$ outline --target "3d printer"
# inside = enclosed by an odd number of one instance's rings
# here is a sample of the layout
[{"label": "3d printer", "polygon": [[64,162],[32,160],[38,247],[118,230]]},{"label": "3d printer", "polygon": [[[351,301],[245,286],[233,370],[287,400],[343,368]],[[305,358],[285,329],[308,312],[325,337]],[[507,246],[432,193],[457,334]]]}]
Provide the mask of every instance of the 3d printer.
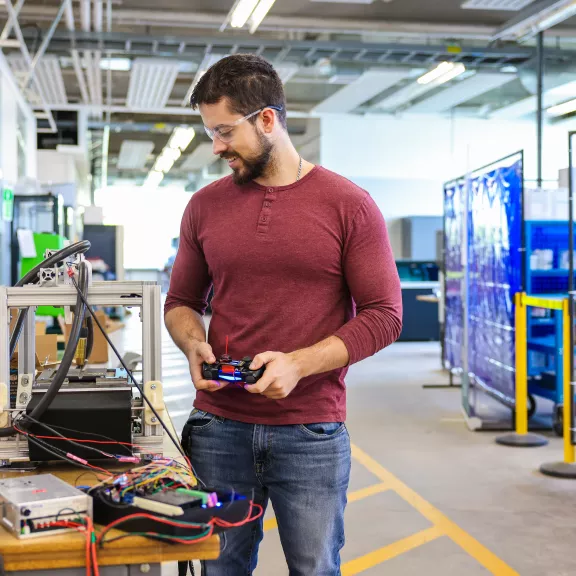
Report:
[{"label": "3d printer", "polygon": [[[161,379],[161,317],[160,286],[151,282],[91,282],[90,264],[82,256],[90,247],[90,242],[82,241],[58,251],[47,251],[44,261],[29,272],[13,287],[0,287],[0,465],[5,466],[20,462],[63,459],[61,444],[45,435],[41,441],[34,431],[49,427],[58,435],[64,430],[73,430],[76,438],[84,443],[84,452],[75,450],[74,458],[81,461],[94,459],[91,442],[103,437],[116,441],[125,455],[134,454],[141,456],[162,454],[164,408]],[[119,306],[139,308],[142,325],[142,384],[126,369],[90,368],[85,364],[91,349],[94,330],[101,328],[91,306]],[[58,366],[47,368],[37,374],[35,347],[35,308],[41,305],[65,307],[67,320],[72,326],[64,354]],[[10,363],[17,344],[19,348],[17,374],[10,385]],[[9,309],[19,309],[18,319],[11,335],[9,325]],[[19,434],[26,429],[27,435]]]}]

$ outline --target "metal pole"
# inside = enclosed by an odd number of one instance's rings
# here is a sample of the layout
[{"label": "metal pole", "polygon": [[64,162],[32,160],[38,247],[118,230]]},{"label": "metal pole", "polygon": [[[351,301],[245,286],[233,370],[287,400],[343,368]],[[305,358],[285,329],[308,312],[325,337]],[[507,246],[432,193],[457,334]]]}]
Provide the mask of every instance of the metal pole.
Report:
[{"label": "metal pole", "polygon": [[543,89],[544,67],[544,33],[540,32],[537,37],[537,186],[541,189],[543,178],[542,171],[543,127]]},{"label": "metal pole", "polygon": [[569,268],[568,289],[571,293],[574,289],[574,264],[573,260],[574,244],[574,223],[573,200],[573,191],[574,183],[573,172],[574,168],[573,163],[573,137],[575,133],[569,133],[569,154],[568,177],[569,181],[568,198],[568,228],[569,236],[568,240],[569,258]]},{"label": "metal pole", "polygon": [[34,74],[34,71],[38,63],[46,51],[46,50],[63,15],[69,0],[63,0],[59,8],[55,18],[34,57],[32,61],[27,75],[22,85],[23,89],[27,88]]},{"label": "metal pole", "polygon": [[[12,23],[9,18],[0,36],[0,40],[4,41],[8,38],[12,30]],[[18,16],[23,6],[25,0],[19,0],[14,9],[16,16]]]}]

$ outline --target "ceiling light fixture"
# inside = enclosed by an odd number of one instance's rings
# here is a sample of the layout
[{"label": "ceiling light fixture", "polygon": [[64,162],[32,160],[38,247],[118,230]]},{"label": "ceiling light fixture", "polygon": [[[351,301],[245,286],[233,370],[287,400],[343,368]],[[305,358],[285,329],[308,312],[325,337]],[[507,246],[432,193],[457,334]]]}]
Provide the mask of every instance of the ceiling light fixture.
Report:
[{"label": "ceiling light fixture", "polygon": [[230,25],[234,28],[241,28],[245,25],[259,2],[259,0],[239,0],[235,5],[232,10],[230,18]]},{"label": "ceiling light fixture", "polygon": [[251,24],[249,30],[252,35],[264,19],[276,0],[236,0],[236,1],[219,30],[224,31],[229,23],[232,28],[243,28],[247,23]]},{"label": "ceiling light fixture", "polygon": [[264,19],[275,2],[275,0],[260,0],[258,4],[254,10],[250,18],[250,33],[253,34]]},{"label": "ceiling light fixture", "polygon": [[567,102],[551,107],[547,109],[547,113],[551,116],[556,117],[563,116],[572,113],[576,112],[576,98]]},{"label": "ceiling light fixture", "polygon": [[442,84],[464,73],[466,69],[464,65],[460,63],[446,62],[442,62],[437,67],[421,76],[421,77],[417,79],[418,84],[427,85],[433,82],[436,84]]},{"label": "ceiling light fixture", "polygon": [[170,171],[174,164],[180,157],[182,153],[189,145],[195,136],[195,131],[193,127],[180,126],[175,128],[167,144],[163,149],[159,156],[157,157],[153,168],[148,175],[145,186],[149,188],[157,188],[166,173]]},{"label": "ceiling light fixture", "polygon": [[174,149],[178,149],[184,152],[188,146],[195,136],[195,132],[194,128],[190,127],[176,127],[168,143],[168,147]]},{"label": "ceiling light fixture", "polygon": [[164,174],[162,172],[154,171],[154,170],[149,173],[145,182],[144,183],[144,187],[149,188],[157,188],[164,178]]}]

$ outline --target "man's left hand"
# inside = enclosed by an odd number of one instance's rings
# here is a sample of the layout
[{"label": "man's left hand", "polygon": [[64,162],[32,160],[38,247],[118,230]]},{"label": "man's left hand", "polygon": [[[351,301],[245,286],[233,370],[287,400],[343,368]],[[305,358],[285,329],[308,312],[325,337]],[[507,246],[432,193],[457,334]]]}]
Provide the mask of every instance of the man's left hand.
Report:
[{"label": "man's left hand", "polygon": [[292,355],[279,352],[274,352],[268,351],[255,356],[249,368],[256,369],[266,365],[264,373],[260,380],[254,385],[246,385],[245,388],[249,393],[262,394],[271,399],[277,400],[285,398],[291,393],[301,378],[299,367],[295,359]]}]

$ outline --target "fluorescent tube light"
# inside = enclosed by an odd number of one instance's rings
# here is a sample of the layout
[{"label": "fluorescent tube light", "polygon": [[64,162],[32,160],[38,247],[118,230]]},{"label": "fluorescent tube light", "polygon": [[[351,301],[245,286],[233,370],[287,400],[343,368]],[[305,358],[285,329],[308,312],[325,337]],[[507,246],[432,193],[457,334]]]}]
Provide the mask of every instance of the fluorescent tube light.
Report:
[{"label": "fluorescent tube light", "polygon": [[258,3],[258,0],[240,0],[233,9],[230,19],[230,25],[235,28],[242,28],[247,22]]},{"label": "fluorescent tube light", "polygon": [[464,73],[466,69],[464,65],[459,63],[454,66],[454,68],[443,75],[439,78],[437,80],[435,83],[437,85],[443,84],[451,80]]},{"label": "fluorescent tube light", "polygon": [[178,149],[184,152],[188,146],[195,136],[195,132],[194,128],[190,127],[176,127],[168,143],[168,147],[174,149]]},{"label": "fluorescent tube light", "polygon": [[151,171],[148,175],[146,180],[144,184],[145,187],[156,188],[162,181],[165,175],[161,172],[155,171]]},{"label": "fluorescent tube light", "polygon": [[551,116],[556,117],[566,115],[571,113],[576,112],[576,98],[567,102],[551,107],[547,109],[547,113]]},{"label": "fluorescent tube light", "polygon": [[181,155],[181,151],[177,148],[173,148],[165,147],[160,155],[160,158],[166,158],[171,159],[173,163],[176,162]]},{"label": "fluorescent tube light", "polygon": [[260,0],[253,12],[250,19],[250,33],[253,34],[266,16],[269,11],[274,4],[275,0]]},{"label": "fluorescent tube light", "polygon": [[161,155],[157,157],[153,170],[160,172],[165,173],[169,172],[173,165],[175,160],[171,158],[166,156]]},{"label": "fluorescent tube light", "polygon": [[445,75],[449,74],[457,70],[456,74],[449,79],[453,78],[458,75],[463,73],[465,70],[464,64],[456,64],[452,62],[442,62],[437,67],[418,78],[417,82],[423,86],[440,79]]},{"label": "fluorescent tube light", "polygon": [[102,70],[123,71],[129,71],[131,68],[131,59],[127,58],[102,58],[100,62],[100,67]]}]

